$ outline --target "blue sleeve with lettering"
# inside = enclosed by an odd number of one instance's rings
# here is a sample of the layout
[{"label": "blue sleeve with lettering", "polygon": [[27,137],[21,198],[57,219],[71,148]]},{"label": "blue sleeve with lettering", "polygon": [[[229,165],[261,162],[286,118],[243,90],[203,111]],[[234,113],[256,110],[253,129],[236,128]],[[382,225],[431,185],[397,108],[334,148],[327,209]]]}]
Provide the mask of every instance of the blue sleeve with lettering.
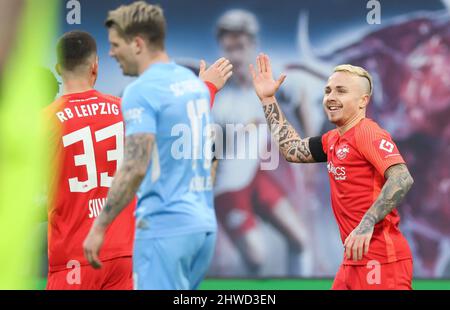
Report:
[{"label": "blue sleeve with lettering", "polygon": [[127,136],[139,133],[149,133],[156,134],[157,128],[157,107],[150,101],[152,90],[148,87],[144,88],[142,84],[135,83],[128,86],[125,90],[122,102],[122,110],[125,122],[125,126],[126,136]]}]

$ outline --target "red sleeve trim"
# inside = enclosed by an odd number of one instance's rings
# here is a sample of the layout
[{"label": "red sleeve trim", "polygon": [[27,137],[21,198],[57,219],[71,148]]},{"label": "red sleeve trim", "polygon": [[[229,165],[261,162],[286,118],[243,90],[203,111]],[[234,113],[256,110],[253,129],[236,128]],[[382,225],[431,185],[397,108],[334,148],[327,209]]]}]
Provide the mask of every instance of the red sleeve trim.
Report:
[{"label": "red sleeve trim", "polygon": [[214,103],[215,97],[215,96],[218,91],[217,87],[212,83],[207,81],[205,81],[205,83],[209,90],[210,94],[210,107],[212,108]]}]

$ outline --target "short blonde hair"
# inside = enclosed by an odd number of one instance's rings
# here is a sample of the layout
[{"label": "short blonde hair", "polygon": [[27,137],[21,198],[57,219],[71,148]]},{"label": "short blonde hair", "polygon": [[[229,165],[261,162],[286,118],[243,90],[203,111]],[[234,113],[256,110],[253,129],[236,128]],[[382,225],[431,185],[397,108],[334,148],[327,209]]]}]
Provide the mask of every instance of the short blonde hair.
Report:
[{"label": "short blonde hair", "polygon": [[359,76],[367,79],[369,83],[369,96],[371,96],[373,91],[373,85],[372,78],[368,71],[361,67],[348,64],[341,64],[343,65],[339,65],[334,68],[334,72],[345,72]]},{"label": "short blonde hair", "polygon": [[108,12],[108,16],[105,22],[105,25],[108,29],[114,27],[119,33],[123,37],[128,40],[137,35],[143,35],[146,40],[155,48],[164,49],[164,44],[166,29],[166,23],[162,8],[158,5],[153,5],[149,4],[144,1],[138,1],[128,5],[123,5],[114,10]]}]

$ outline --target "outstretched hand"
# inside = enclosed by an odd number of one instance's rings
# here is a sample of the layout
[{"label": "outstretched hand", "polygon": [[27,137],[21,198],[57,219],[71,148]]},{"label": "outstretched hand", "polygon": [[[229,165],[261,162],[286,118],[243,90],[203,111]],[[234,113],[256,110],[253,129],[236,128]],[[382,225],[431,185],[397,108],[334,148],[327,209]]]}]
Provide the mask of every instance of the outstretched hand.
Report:
[{"label": "outstretched hand", "polygon": [[218,91],[223,88],[225,84],[232,75],[232,69],[233,67],[229,60],[224,57],[220,58],[213,64],[208,68],[206,68],[206,62],[203,60],[200,61],[200,66],[199,77],[205,82],[209,82],[215,85]]},{"label": "outstretched hand", "polygon": [[273,98],[286,77],[287,76],[283,74],[276,80],[273,79],[272,70],[269,57],[265,54],[262,53],[257,56],[256,61],[256,71],[252,63],[250,66],[250,71],[253,79],[253,83],[255,91],[257,95],[262,101]]}]

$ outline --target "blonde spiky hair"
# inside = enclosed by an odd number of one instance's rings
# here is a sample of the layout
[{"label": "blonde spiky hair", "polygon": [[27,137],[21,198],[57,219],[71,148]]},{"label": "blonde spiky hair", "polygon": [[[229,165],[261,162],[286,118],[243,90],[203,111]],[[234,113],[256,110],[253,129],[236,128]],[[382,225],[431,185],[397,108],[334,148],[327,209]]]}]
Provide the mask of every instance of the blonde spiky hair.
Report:
[{"label": "blonde spiky hair", "polygon": [[334,72],[345,72],[356,75],[360,77],[366,78],[369,83],[369,94],[367,95],[371,96],[373,91],[373,85],[372,78],[368,71],[361,67],[348,64],[341,64],[343,65],[339,65],[334,68]]},{"label": "blonde spiky hair", "polygon": [[157,48],[164,49],[164,42],[166,30],[166,22],[162,8],[158,5],[149,4],[144,1],[138,1],[127,5],[123,5],[114,10],[108,12],[108,16],[105,24],[107,28],[115,27],[119,34],[125,38],[129,39],[136,35],[142,34],[148,41],[150,43]]}]

